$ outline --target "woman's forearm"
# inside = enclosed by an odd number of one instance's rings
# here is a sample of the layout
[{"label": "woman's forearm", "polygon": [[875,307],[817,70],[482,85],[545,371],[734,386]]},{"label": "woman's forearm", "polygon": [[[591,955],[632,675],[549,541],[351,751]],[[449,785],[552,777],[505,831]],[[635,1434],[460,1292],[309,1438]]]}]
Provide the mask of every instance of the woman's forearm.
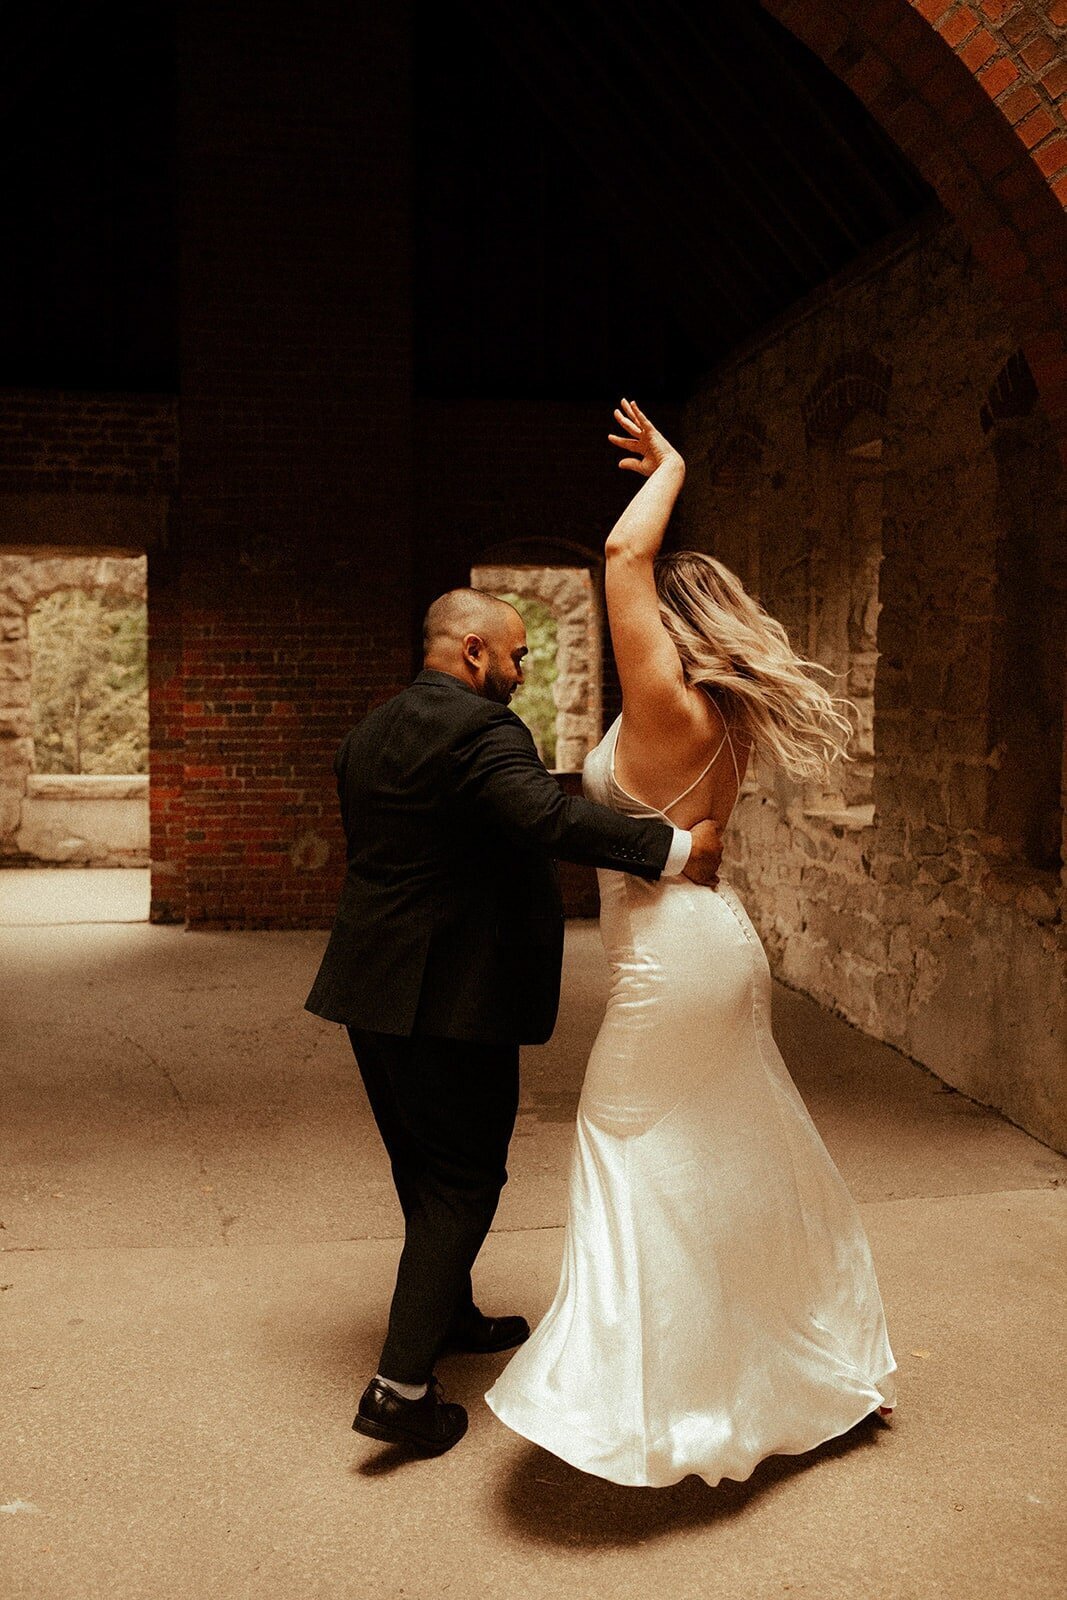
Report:
[{"label": "woman's forearm", "polygon": [[661,546],[678,495],[684,481],[685,467],[682,457],[675,452],[660,464],[644,483],[617,521],[608,538],[605,548],[607,555],[618,554],[654,558]]}]

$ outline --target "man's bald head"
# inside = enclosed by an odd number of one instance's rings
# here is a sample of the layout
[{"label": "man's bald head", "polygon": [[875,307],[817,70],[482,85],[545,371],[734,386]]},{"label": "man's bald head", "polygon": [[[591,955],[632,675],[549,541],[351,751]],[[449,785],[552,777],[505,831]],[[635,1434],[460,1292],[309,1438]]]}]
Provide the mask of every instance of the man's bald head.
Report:
[{"label": "man's bald head", "polygon": [[433,601],[426,614],[423,627],[424,666],[454,675],[484,696],[506,704],[522,681],[522,660],[527,652],[525,626],[519,613],[512,605],[485,591],[467,588],[451,590]]},{"label": "man's bald head", "polygon": [[519,615],[512,605],[485,591],[467,588],[452,590],[442,595],[431,604],[424,619],[423,634],[424,655],[447,643],[461,642],[467,634],[478,633],[487,643]]}]

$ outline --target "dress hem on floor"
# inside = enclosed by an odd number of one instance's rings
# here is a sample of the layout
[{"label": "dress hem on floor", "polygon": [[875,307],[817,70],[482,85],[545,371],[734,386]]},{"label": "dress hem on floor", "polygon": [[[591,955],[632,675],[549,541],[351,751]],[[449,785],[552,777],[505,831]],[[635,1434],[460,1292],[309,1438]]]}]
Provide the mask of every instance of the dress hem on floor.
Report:
[{"label": "dress hem on floor", "polygon": [[602,1458],[605,1448],[612,1449],[610,1442],[581,1432],[557,1412],[540,1405],[528,1395],[511,1389],[508,1396],[506,1417],[494,1401],[492,1389],[486,1393],[485,1400],[491,1411],[511,1430],[579,1470],[623,1487],[670,1487],[690,1476],[700,1477],[711,1488],[726,1479],[732,1482],[746,1482],[761,1462],[775,1456],[797,1456],[809,1453],[836,1438],[842,1437],[884,1406],[892,1408],[895,1404],[894,1368],[871,1386],[875,1398],[865,1397],[865,1406],[850,1420],[808,1443],[790,1447],[778,1446],[755,1457],[746,1472],[739,1474],[723,1471],[716,1477],[710,1476],[694,1464],[678,1471],[675,1476],[654,1479],[647,1476],[623,1476],[592,1461]]}]

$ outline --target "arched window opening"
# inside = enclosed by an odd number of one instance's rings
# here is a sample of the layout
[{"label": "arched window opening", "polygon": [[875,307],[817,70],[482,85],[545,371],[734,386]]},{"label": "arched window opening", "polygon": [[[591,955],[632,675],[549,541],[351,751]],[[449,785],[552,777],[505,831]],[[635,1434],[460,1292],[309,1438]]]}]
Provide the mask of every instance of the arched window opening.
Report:
[{"label": "arched window opening", "polygon": [[512,709],[528,724],[546,766],[561,772],[577,772],[601,735],[601,628],[592,575],[589,568],[502,564],[473,567],[471,577],[472,586],[501,596],[519,609],[525,620],[530,653],[527,659],[526,684],[512,702]]}]

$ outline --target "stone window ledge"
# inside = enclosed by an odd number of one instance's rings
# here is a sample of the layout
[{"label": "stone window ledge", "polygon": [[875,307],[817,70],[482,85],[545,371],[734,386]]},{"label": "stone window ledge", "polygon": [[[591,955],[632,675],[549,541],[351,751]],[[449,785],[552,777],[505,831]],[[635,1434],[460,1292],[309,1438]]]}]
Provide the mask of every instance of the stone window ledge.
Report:
[{"label": "stone window ledge", "polygon": [[31,774],[27,781],[26,798],[64,800],[129,799],[148,798],[149,775],[77,774]]},{"label": "stone window ledge", "polygon": [[839,808],[808,808],[803,811],[804,818],[823,822],[830,826],[846,831],[859,832],[873,827],[875,810],[873,803]]}]

